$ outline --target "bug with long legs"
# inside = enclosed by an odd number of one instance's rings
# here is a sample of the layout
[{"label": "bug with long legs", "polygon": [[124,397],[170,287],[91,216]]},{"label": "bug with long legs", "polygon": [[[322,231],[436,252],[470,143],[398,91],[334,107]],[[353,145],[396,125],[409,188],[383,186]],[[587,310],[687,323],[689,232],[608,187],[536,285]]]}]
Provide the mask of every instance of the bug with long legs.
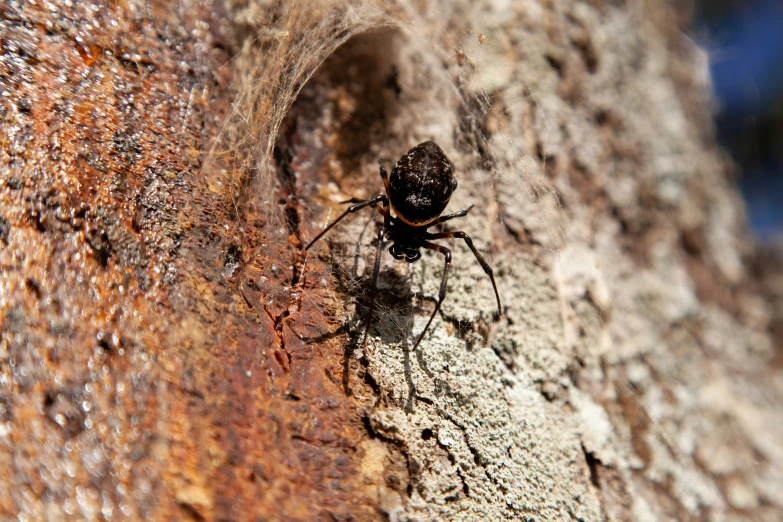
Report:
[{"label": "bug with long legs", "polygon": [[[375,209],[383,216],[384,222],[378,233],[377,247],[373,271],[369,311],[363,341],[366,341],[373,315],[380,267],[380,257],[385,242],[392,242],[388,252],[396,259],[411,263],[420,259],[422,248],[443,254],[445,263],[436,306],[412,350],[417,348],[428,330],[446,295],[451,256],[451,249],[430,240],[457,238],[464,240],[491,281],[497,302],[498,316],[502,313],[500,300],[492,269],[475,247],[469,235],[461,231],[430,233],[429,228],[453,219],[466,216],[474,205],[452,214],[442,215],[457,185],[453,165],[438,145],[432,141],[426,141],[414,147],[399,159],[389,176],[385,168],[380,165],[380,173],[386,193],[369,200],[353,198],[344,202],[353,204],[316,236],[304,249],[309,250],[314,244],[346,216],[369,207]],[[396,215],[392,216],[392,209]]]}]

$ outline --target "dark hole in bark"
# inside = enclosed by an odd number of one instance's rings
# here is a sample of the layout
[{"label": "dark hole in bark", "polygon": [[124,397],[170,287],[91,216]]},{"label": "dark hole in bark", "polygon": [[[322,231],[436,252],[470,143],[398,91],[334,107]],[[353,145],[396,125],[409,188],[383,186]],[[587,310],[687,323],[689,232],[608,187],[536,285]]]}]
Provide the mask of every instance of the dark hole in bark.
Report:
[{"label": "dark hole in bark", "polygon": [[593,453],[589,451],[582,445],[582,448],[589,471],[590,475],[590,481],[595,487],[600,489],[600,485],[599,481],[598,470],[600,463],[600,461],[595,457]]}]

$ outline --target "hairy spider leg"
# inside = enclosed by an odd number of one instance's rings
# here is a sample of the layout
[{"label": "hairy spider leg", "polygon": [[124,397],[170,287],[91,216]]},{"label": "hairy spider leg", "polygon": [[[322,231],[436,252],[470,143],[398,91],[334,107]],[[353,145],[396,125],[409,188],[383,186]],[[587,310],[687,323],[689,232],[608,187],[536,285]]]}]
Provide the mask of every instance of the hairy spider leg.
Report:
[{"label": "hairy spider leg", "polygon": [[[387,231],[391,229],[391,215],[388,207],[389,201],[389,181],[388,174],[382,163],[379,167],[380,174],[383,182],[386,196],[386,201],[380,201],[383,203],[383,207],[379,207],[376,202],[371,205],[377,211],[384,216],[384,226]],[[348,204],[346,203],[361,204],[368,201],[359,198],[351,197],[353,198],[340,202],[340,204]],[[472,204],[467,210],[463,211],[465,214],[455,213],[452,217],[460,217],[466,214],[473,206]],[[325,229],[320,235],[321,235],[327,231]],[[380,196],[374,199],[379,200]],[[336,222],[344,216],[341,216]]]},{"label": "hairy spider leg", "polygon": [[419,336],[412,350],[415,351],[429,328],[435,316],[438,312],[446,295],[447,287],[448,274],[451,262],[451,251],[446,247],[425,241],[423,245],[424,247],[430,250],[436,251],[444,255],[445,259],[445,263],[437,303],[427,323],[422,332]]},{"label": "hairy spider leg", "polygon": [[427,228],[440,224],[449,220],[466,216],[472,209],[475,205],[471,204],[468,208],[448,215],[442,216],[427,224]]},{"label": "hairy spider leg", "polygon": [[502,313],[501,304],[498,291],[494,277],[492,268],[487,263],[475,247],[470,237],[467,233],[460,231],[455,231],[451,232],[444,232],[426,235],[426,239],[429,239],[462,238],[473,253],[486,274],[488,275],[491,281],[496,298],[498,310],[497,317],[499,317]]},{"label": "hairy spider leg", "polygon": [[383,210],[382,212],[384,216],[384,227],[386,231],[392,230],[391,229],[390,198],[389,191],[389,180],[387,172],[384,166],[379,164],[379,170],[384,186],[386,196],[386,200],[384,202]]},{"label": "hairy spider leg", "polygon": [[[362,203],[367,201],[362,199],[353,197],[347,200],[339,202],[339,204],[355,203]],[[378,206],[377,204],[373,204],[372,207],[373,208],[382,215],[386,215],[382,207]]]},{"label": "hairy spider leg", "polygon": [[347,209],[337,218],[315,237],[305,248],[306,251],[333,227],[345,217],[350,214],[358,211],[369,206],[374,206],[378,203],[383,203],[385,208],[388,203],[388,199],[386,195],[380,195],[370,200],[364,201],[353,205]]},{"label": "hairy spider leg", "polygon": [[381,163],[379,167],[380,174],[382,178],[387,196],[389,195],[389,180],[387,172],[385,168]]}]

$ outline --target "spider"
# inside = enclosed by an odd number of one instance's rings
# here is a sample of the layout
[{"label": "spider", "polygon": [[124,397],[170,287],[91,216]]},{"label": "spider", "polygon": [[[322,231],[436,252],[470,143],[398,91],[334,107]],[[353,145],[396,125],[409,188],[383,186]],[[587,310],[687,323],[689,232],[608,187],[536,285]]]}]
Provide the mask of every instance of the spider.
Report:
[{"label": "spider", "polygon": [[[448,275],[451,262],[451,252],[447,247],[433,243],[429,240],[453,238],[463,239],[491,281],[496,299],[499,317],[501,313],[501,304],[492,269],[475,247],[469,235],[461,231],[430,233],[427,229],[453,219],[466,216],[474,205],[452,214],[441,215],[457,187],[457,181],[453,174],[454,166],[435,142],[427,141],[414,147],[399,159],[389,177],[384,166],[380,165],[380,175],[384,183],[385,193],[369,200],[351,198],[341,204],[353,203],[350,207],[319,233],[304,249],[309,250],[314,244],[346,216],[371,206],[383,216],[384,222],[378,233],[378,240],[373,273],[371,300],[363,342],[366,341],[373,315],[380,265],[380,256],[385,242],[392,241],[389,252],[396,259],[413,263],[421,258],[421,247],[444,255],[445,263],[436,306],[413,348],[414,352],[429,328],[446,295]],[[390,209],[394,211],[396,217],[391,215]]]}]

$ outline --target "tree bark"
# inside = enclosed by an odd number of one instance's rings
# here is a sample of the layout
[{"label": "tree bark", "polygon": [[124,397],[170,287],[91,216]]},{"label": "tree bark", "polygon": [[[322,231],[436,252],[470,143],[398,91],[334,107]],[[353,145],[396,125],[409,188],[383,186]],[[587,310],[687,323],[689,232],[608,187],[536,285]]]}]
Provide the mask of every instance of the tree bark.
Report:
[{"label": "tree bark", "polygon": [[[777,325],[783,285],[776,276],[760,272],[730,165],[713,140],[706,56],[683,35],[688,11],[666,2],[453,1],[435,2],[135,1],[67,5],[13,2],[0,7],[0,517],[9,519],[386,520],[783,520],[783,393]],[[446,301],[418,350],[411,351],[437,296],[443,260],[434,254],[408,266],[384,254],[369,342],[362,344],[378,218],[370,211],[350,217],[308,252],[303,248],[351,197],[373,197],[384,189],[377,170],[427,138],[436,140],[456,166],[459,186],[447,211],[477,206],[452,227],[468,232],[494,269],[504,307],[498,319],[490,284],[468,248],[456,242]]]}]

